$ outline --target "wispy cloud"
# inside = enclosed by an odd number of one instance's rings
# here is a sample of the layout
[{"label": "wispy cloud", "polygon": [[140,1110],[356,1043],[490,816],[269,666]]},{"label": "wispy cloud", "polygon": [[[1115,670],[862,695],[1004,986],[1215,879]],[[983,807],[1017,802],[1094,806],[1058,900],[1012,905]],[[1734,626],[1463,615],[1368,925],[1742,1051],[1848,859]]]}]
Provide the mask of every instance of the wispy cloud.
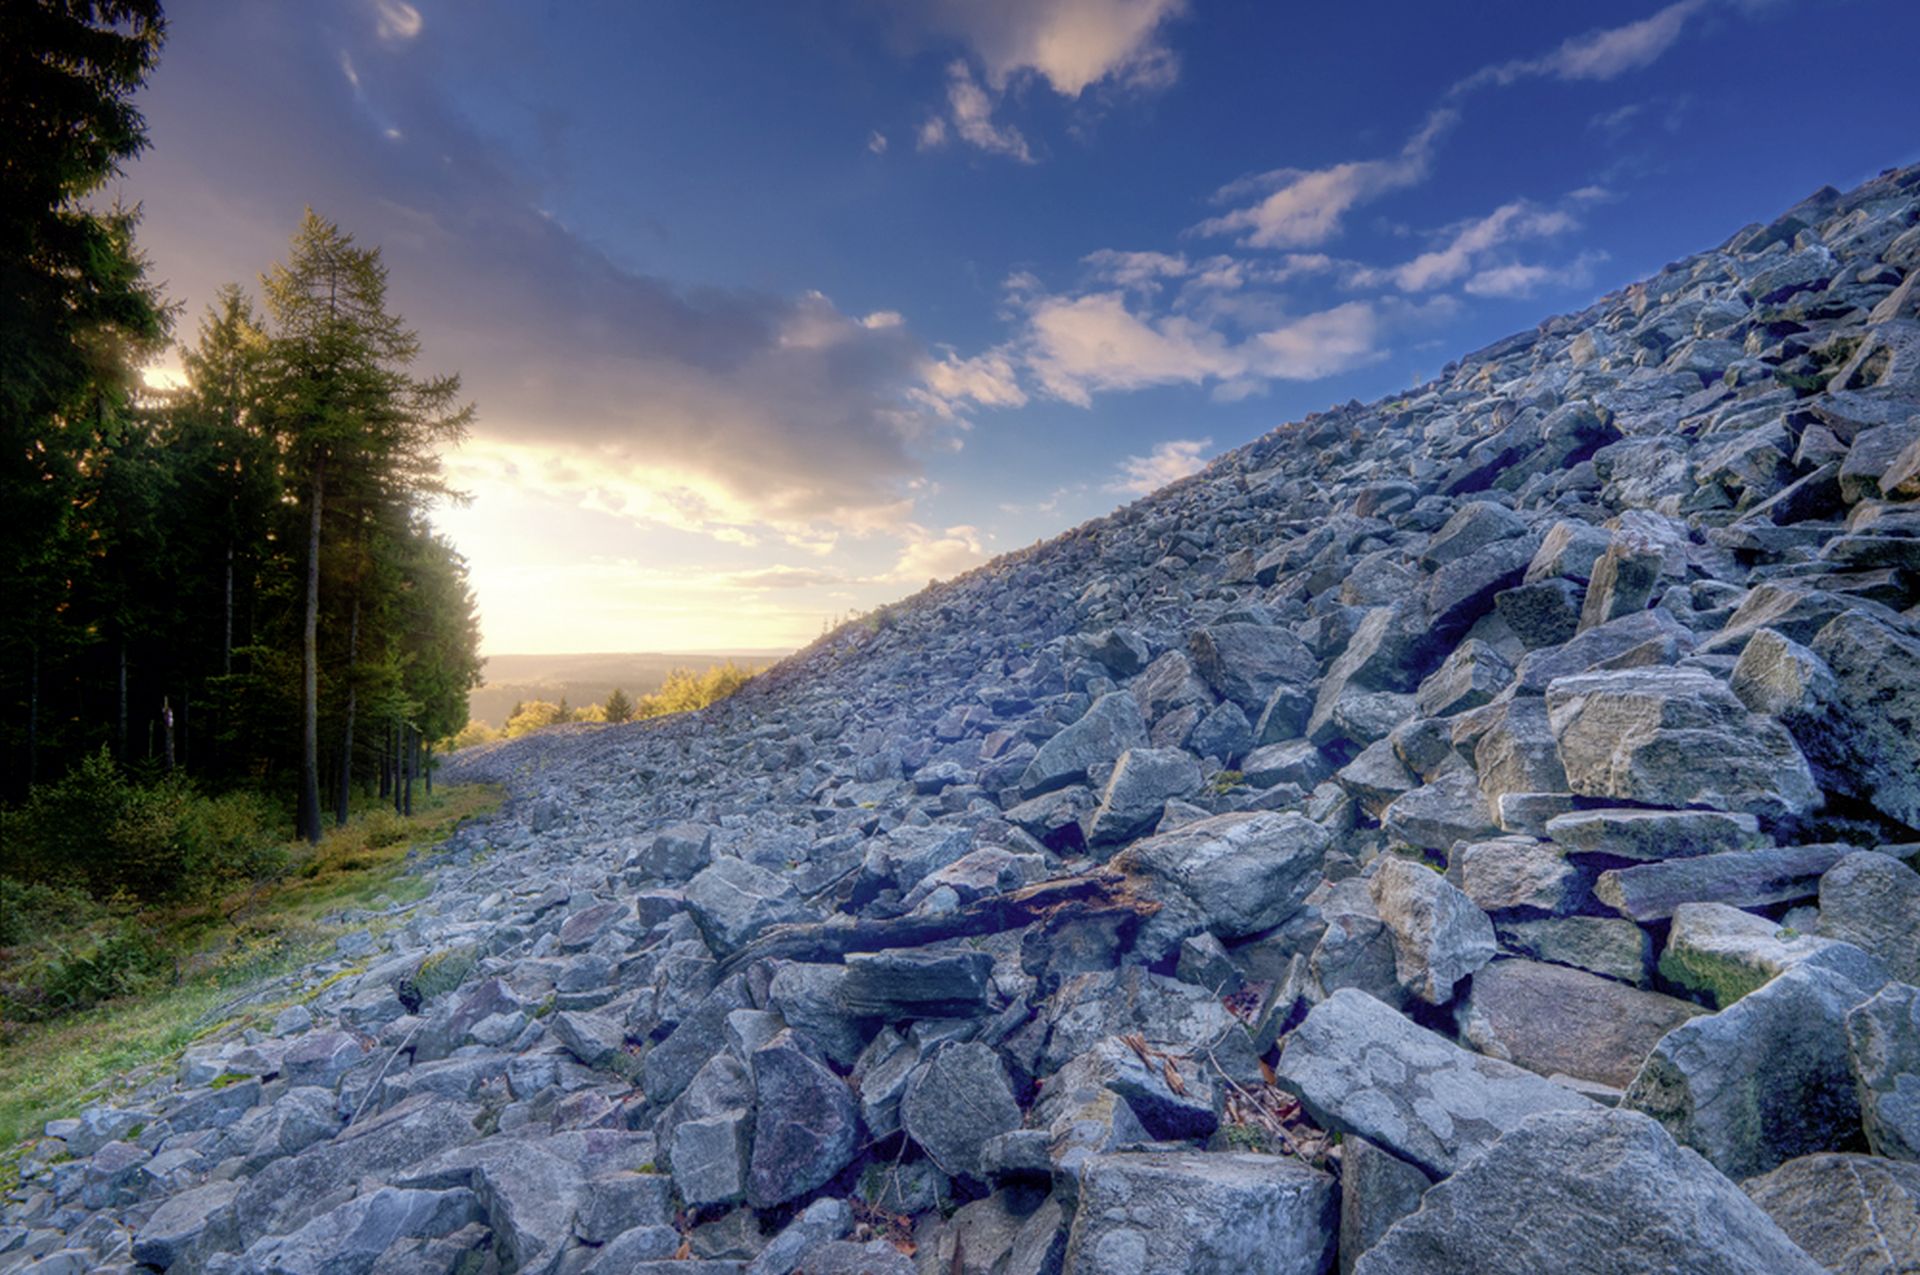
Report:
[{"label": "wispy cloud", "polygon": [[1484,68],[1456,84],[1451,92],[1455,96],[1489,85],[1507,85],[1524,78],[1546,77],[1570,81],[1606,81],[1653,64],[1678,41],[1688,21],[1707,7],[1708,0],[1678,0],[1645,18],[1616,27],[1596,29],[1570,38],[1549,53],[1534,58],[1520,59]]},{"label": "wispy cloud", "polygon": [[1429,174],[1436,142],[1459,118],[1454,110],[1442,109],[1432,112],[1396,155],[1380,159],[1351,161],[1320,169],[1281,168],[1236,181],[1215,194],[1217,202],[1228,203],[1265,191],[1256,201],[1200,223],[1193,231],[1204,236],[1236,236],[1244,245],[1267,248],[1288,248],[1321,245],[1340,231],[1344,216],[1356,206],[1423,181]]},{"label": "wispy cloud", "polygon": [[922,149],[932,149],[944,144],[950,133],[966,144],[991,154],[1003,155],[1022,163],[1034,163],[1034,158],[1026,140],[1017,128],[1010,125],[998,125],[993,121],[994,100],[974,78],[966,61],[956,59],[948,67],[948,114],[946,118],[932,117],[921,127],[920,141]]},{"label": "wispy cloud", "polygon": [[984,67],[988,85],[998,93],[1022,75],[1034,75],[1063,97],[1077,98],[1097,84],[1148,91],[1164,88],[1178,77],[1178,60],[1164,41],[1164,27],[1188,7],[1182,0],[912,0],[911,19],[966,44]]},{"label": "wispy cloud", "polygon": [[1120,462],[1118,477],[1109,489],[1123,494],[1146,495],[1204,468],[1207,462],[1203,455],[1214,445],[1211,437],[1195,439],[1173,439],[1157,443],[1148,454],[1128,456]]},{"label": "wispy cloud", "polygon": [[1386,282],[1406,292],[1420,292],[1455,283],[1468,275],[1490,252],[1511,243],[1560,235],[1577,228],[1577,218],[1565,210],[1540,208],[1523,200],[1508,202],[1487,215],[1452,228],[1445,244],[1392,268],[1357,271],[1353,282],[1364,287]]}]

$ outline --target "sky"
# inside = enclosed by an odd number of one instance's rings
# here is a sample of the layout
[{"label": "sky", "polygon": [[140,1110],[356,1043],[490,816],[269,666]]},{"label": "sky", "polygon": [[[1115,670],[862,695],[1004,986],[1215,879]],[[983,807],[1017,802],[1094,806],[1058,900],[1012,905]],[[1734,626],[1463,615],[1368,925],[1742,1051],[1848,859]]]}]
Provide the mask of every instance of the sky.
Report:
[{"label": "sky", "polygon": [[140,239],[188,334],[220,283],[256,286],[309,206],[384,255],[392,305],[423,338],[419,373],[459,372],[479,418],[447,470],[472,501],[433,516],[468,559],[489,653],[795,648],[832,623],[1103,514],[1310,410],[1387,395],[1434,376],[1451,359],[1644,276],[1808,195],[1920,159],[1920,5],[1910,0],[1730,0],[1317,4],[1246,0],[781,0],[758,3],[457,0],[173,0],[162,61],[139,98],[152,142],[113,191],[143,208]]}]

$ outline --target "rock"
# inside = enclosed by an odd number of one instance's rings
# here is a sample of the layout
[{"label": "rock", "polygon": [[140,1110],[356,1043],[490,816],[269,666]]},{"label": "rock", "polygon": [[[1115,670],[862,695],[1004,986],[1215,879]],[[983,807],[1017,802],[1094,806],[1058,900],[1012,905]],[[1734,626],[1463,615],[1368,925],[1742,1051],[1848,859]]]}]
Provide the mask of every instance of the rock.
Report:
[{"label": "rock", "polygon": [[1572,851],[1649,862],[1752,849],[1771,845],[1754,815],[1719,811],[1671,811],[1624,808],[1576,810],[1547,820],[1546,835]]},{"label": "rock", "polygon": [[839,999],[848,1014],[858,1017],[877,1017],[893,1021],[918,1018],[961,1017],[986,1013],[993,961],[988,953],[953,949],[899,949],[876,953],[854,953],[846,957],[846,976],[839,988]]},{"label": "rock", "polygon": [[1360,991],[1345,989],[1333,993],[1288,1037],[1275,1071],[1280,1085],[1296,1095],[1317,1125],[1367,1138],[1436,1177],[1447,1175],[1533,1112],[1591,1106],[1588,1100],[1542,1077],[1507,1062],[1463,1050]]},{"label": "rock", "polygon": [[810,1253],[821,1246],[842,1239],[853,1227],[852,1209],[842,1200],[820,1199],[811,1204],[791,1222],[748,1264],[744,1275],[792,1275],[807,1265]]},{"label": "rock", "polygon": [[1491,501],[1474,501],[1462,504],[1434,534],[1420,558],[1421,567],[1431,571],[1496,542],[1525,535],[1528,529],[1526,521],[1507,507]]},{"label": "rock", "polygon": [[136,1227],[131,1252],[136,1261],[165,1271],[178,1266],[186,1270],[209,1255],[232,1247],[238,1242],[232,1204],[241,1187],[236,1181],[216,1181],[171,1196],[143,1223]]},{"label": "rock", "polygon": [[1595,897],[1619,913],[1642,923],[1669,918],[1680,905],[1692,902],[1714,902],[1747,908],[1811,898],[1817,893],[1820,878],[1849,852],[1851,847],[1830,844],[1728,852],[1633,866],[1601,873],[1594,885]]},{"label": "rock", "polygon": [[1850,505],[1866,500],[1878,499],[1887,494],[1881,487],[1881,479],[1909,448],[1920,442],[1920,420],[1910,419],[1903,423],[1891,423],[1864,430],[1855,436],[1839,472],[1839,482],[1843,499]]},{"label": "rock", "polygon": [[1595,563],[1611,546],[1613,537],[1611,533],[1590,523],[1563,518],[1546,533],[1525,575],[1526,585],[1560,579],[1584,584],[1591,580]]},{"label": "rock", "polygon": [[1819,931],[1823,936],[1851,943],[1879,959],[1897,981],[1920,985],[1920,875],[1890,854],[1863,851],[1846,855],[1824,874],[1819,885],[1820,914]]},{"label": "rock", "polygon": [[1550,843],[1530,837],[1507,837],[1464,844],[1453,855],[1459,886],[1472,903],[1488,914],[1508,912],[1563,914],[1577,909],[1588,894],[1582,872],[1566,860],[1564,852]]},{"label": "rock", "polygon": [[736,858],[720,858],[689,881],[686,892],[688,906],[708,945],[718,955],[724,956],[739,949],[770,925],[819,919],[816,913],[801,900],[791,880]]},{"label": "rock", "polygon": [[1699,805],[1777,819],[1803,815],[1819,806],[1822,797],[1795,742],[1778,723],[1750,713],[1720,681],[1696,669],[1639,668],[1568,676],[1554,681],[1546,691],[1547,710],[1570,789],[1577,794],[1669,806]]},{"label": "rock", "polygon": [[1509,959],[1493,962],[1477,974],[1457,1013],[1461,1037],[1482,1052],[1546,1076],[1567,1075],[1621,1089],[1631,1083],[1654,1045],[1671,1029],[1703,1012],[1689,1003],[1564,966]]},{"label": "rock", "polygon": [[670,1150],[674,1188],[689,1206],[698,1207],[736,1202],[745,1198],[748,1182],[751,1115],[745,1108],[697,1119],[685,1120],[674,1127]]},{"label": "rock", "polygon": [[1339,1272],[1350,1275],[1363,1253],[1374,1245],[1393,1223],[1417,1210],[1431,1181],[1423,1171],[1357,1135],[1343,1140],[1340,1179]]},{"label": "rock", "polygon": [[1487,963],[1498,951],[1491,921],[1467,896],[1436,873],[1409,860],[1388,855],[1371,881],[1370,895],[1381,920],[1393,935],[1398,980],[1410,993],[1431,1004],[1444,1004],[1452,997],[1454,985]]},{"label": "rock", "polygon": [[1317,676],[1320,664],[1309,649],[1288,630],[1259,624],[1233,623],[1208,626],[1195,630],[1187,645],[1194,668],[1216,694],[1240,707],[1245,713],[1258,716],[1280,684],[1304,686]]},{"label": "rock", "polygon": [[1325,828],[1295,813],[1230,813],[1198,821],[1136,843],[1114,861],[1117,867],[1152,878],[1191,903],[1206,930],[1227,941],[1274,928],[1296,912],[1317,879],[1330,838]]},{"label": "rock", "polygon": [[1031,797],[1086,780],[1089,769],[1101,763],[1115,762],[1125,750],[1150,744],[1140,706],[1131,694],[1121,691],[1100,696],[1082,717],[1045,742],[1029,764],[1018,782],[1023,796]]},{"label": "rock", "polygon": [[1607,549],[1594,563],[1591,580],[1585,593],[1578,629],[1584,631],[1645,609],[1651,601],[1662,577],[1663,554],[1658,546],[1628,533],[1614,535]]},{"label": "rock", "polygon": [[776,1037],[752,1053],[751,1062],[756,1097],[747,1197],[754,1208],[764,1209],[783,1204],[825,1184],[851,1161],[859,1146],[859,1116],[851,1091],[836,1075],[803,1052],[790,1032]]},{"label": "rock", "polygon": [[1100,803],[1087,823],[1086,842],[1094,846],[1120,844],[1152,830],[1159,820],[1168,800],[1193,794],[1201,785],[1201,771],[1193,756],[1183,749],[1133,748],[1121,753]]},{"label": "rock", "polygon": [[871,1024],[862,1022],[858,1011],[848,1003],[846,987],[854,979],[853,966],[805,962],[782,963],[774,972],[765,992],[766,1005],[812,1049],[837,1067],[851,1066],[864,1047]]},{"label": "rock", "polygon": [[644,842],[629,860],[629,866],[650,879],[676,884],[688,881],[713,862],[712,845],[714,829],[708,825],[685,822],[677,822],[663,827]]},{"label": "rock", "polygon": [[673,1225],[672,1178],[657,1173],[622,1173],[588,1182],[586,1198],[575,1217],[575,1234],[588,1243],[603,1244],[637,1226],[660,1227]]},{"label": "rock", "polygon": [[1538,919],[1496,919],[1496,934],[1503,949],[1538,960],[1562,964],[1633,984],[1644,982],[1652,947],[1645,931],[1633,921],[1610,917],[1569,916]]},{"label": "rock", "polygon": [[1656,1117],[1681,1142],[1696,1149],[1729,1177],[1742,1178],[1767,1171],[1789,1159],[1818,1151],[1853,1149],[1861,1140],[1861,1106],[1847,1058],[1847,1013],[1884,985],[1886,975],[1858,949],[1842,948],[1814,955],[1722,1011],[1683,1022],[1658,1043],[1630,1087],[1623,1104]]},{"label": "rock", "polygon": [[1821,1270],[1740,1190],[1642,1115],[1586,1105],[1532,1115],[1424,1196],[1420,1210],[1393,1226],[1356,1266],[1356,1275],[1533,1275],[1550,1270],[1560,1275],[1817,1275]]},{"label": "rock", "polygon": [[350,1033],[334,1031],[311,1032],[293,1044],[282,1058],[281,1073],[291,1086],[316,1086],[329,1089],[337,1087],[341,1078],[367,1056],[367,1049],[360,1039]]},{"label": "rock", "polygon": [[1920,990],[1908,984],[1892,984],[1849,1012],[1846,1023],[1849,1056],[1863,1113],[1866,1142],[1875,1154],[1920,1163]]},{"label": "rock", "polygon": [[1304,739],[1264,745],[1250,752],[1243,758],[1240,768],[1247,782],[1255,787],[1269,788],[1282,783],[1290,783],[1308,791],[1332,773],[1319,749]]},{"label": "rock", "polygon": [[584,1012],[561,1012],[551,1017],[550,1028],[557,1039],[585,1066],[598,1067],[624,1056],[625,1031],[621,1025],[602,1015]]},{"label": "rock", "polygon": [[1796,1245],[1827,1270],[1881,1275],[1920,1270],[1920,1165],[1899,1163],[1862,1155],[1816,1154],[1792,1160],[1766,1174],[1741,1184],[1744,1190]]},{"label": "rock", "polygon": [[1410,846],[1444,850],[1458,841],[1493,835],[1498,830],[1475,773],[1463,767],[1394,798],[1381,814],[1381,822],[1391,835]]},{"label": "rock", "polygon": [[383,1187],[357,1197],[320,1216],[290,1234],[260,1240],[246,1251],[246,1269],[266,1275],[321,1275],[326,1272],[370,1271],[379,1257],[400,1239],[443,1236],[482,1218],[481,1205],[472,1192],[465,1190],[410,1190]]},{"label": "rock", "polygon": [[1443,640],[1463,633],[1492,609],[1496,594],[1519,585],[1540,542],[1529,535],[1493,543],[1440,567],[1430,579],[1424,597],[1433,633]]},{"label": "rock", "polygon": [[1021,1126],[1021,1113],[1004,1068],[992,1047],[976,1042],[945,1044],[917,1067],[908,1082],[900,1107],[902,1125],[909,1136],[949,1175],[981,1178],[981,1152],[988,1140]]},{"label": "rock", "polygon": [[1193,753],[1225,763],[1243,755],[1255,746],[1253,723],[1246,712],[1230,700],[1213,707],[1195,727],[1186,745]]},{"label": "rock", "polygon": [[1660,975],[1668,982],[1704,996],[1710,1004],[1723,1009],[1809,957],[1834,946],[1833,940],[1802,934],[1753,913],[1718,903],[1685,903],[1675,908],[1668,940],[1659,962]]},{"label": "rock", "polygon": [[1438,669],[1422,682],[1416,692],[1419,712],[1428,717],[1441,717],[1480,706],[1492,700],[1512,679],[1512,666],[1489,645],[1472,637],[1460,644]]},{"label": "rock", "polygon": [[1355,876],[1335,883],[1318,904],[1326,928],[1309,957],[1307,971],[1323,996],[1343,988],[1355,988],[1399,1008],[1410,1000],[1398,979],[1395,936],[1382,921],[1370,895],[1370,881]]},{"label": "rock", "polygon": [[1469,745],[1483,797],[1496,806],[1509,793],[1567,792],[1567,781],[1544,702],[1536,696],[1527,696],[1499,702],[1455,720],[1455,746]]},{"label": "rock", "polygon": [[1920,639],[1858,609],[1837,616],[1813,637],[1809,648],[1826,663],[1836,680],[1835,727],[1844,741],[1842,772],[1851,778],[1847,791],[1867,801],[1880,812],[1910,828],[1920,828]]},{"label": "rock", "polygon": [[1079,850],[1085,846],[1084,824],[1097,805],[1097,800],[1085,786],[1071,786],[1046,793],[1015,805],[1004,813],[1007,821],[1036,839],[1045,848],[1065,853]]},{"label": "rock", "polygon": [[1065,1258],[1066,1275],[1127,1275],[1145,1271],[1192,1272],[1196,1275],[1237,1275],[1252,1270],[1289,1275],[1318,1275],[1330,1265],[1337,1228],[1336,1191],[1330,1177],[1281,1157],[1241,1153],[1152,1152],[1093,1157],[1086,1165]]},{"label": "rock", "polygon": [[1574,637],[1578,631],[1583,599],[1582,587],[1570,580],[1551,578],[1500,591],[1494,598],[1496,613],[1528,650],[1558,646]]},{"label": "rock", "polygon": [[744,977],[735,974],[709,991],[665,1038],[647,1052],[642,1065],[642,1084],[649,1101],[663,1105],[676,1099],[720,1047],[727,1018],[734,1011],[751,1007]]},{"label": "rock", "polygon": [[[1046,1082],[1079,1095],[1105,1088],[1123,1100],[1147,1137],[1157,1141],[1200,1141],[1210,1136],[1220,1124],[1220,1098],[1208,1073],[1195,1061],[1155,1056],[1150,1063],[1119,1037],[1109,1037],[1067,1063]],[[1178,1088],[1168,1082],[1169,1069],[1178,1081]]]}]

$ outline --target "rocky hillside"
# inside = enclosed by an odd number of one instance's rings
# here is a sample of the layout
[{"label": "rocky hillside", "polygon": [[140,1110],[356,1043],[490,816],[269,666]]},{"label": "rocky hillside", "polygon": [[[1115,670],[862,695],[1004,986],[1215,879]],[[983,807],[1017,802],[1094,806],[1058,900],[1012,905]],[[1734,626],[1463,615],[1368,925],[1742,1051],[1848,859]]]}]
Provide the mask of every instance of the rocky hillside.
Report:
[{"label": "rocky hillside", "polygon": [[726,703],[685,720],[533,737],[458,758],[456,775],[510,783],[508,811],[437,852],[431,896],[342,945],[268,1031],[227,1029],[128,1100],[48,1127],[0,1219],[0,1270],[346,1272],[1152,1272],[1856,1272],[1920,1270],[1920,240],[1920,168],[1806,202],[1590,307],[1470,355],[1409,395],[1289,424],[1155,496],[823,638]]}]

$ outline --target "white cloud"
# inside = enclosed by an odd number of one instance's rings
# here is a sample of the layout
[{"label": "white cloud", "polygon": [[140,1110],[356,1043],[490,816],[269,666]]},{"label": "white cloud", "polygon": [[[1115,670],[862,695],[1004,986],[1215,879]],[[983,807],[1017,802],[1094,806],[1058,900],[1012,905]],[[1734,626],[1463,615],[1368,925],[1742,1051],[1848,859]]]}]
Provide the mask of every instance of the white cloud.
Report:
[{"label": "white cloud", "polygon": [[1483,256],[1500,246],[1511,242],[1552,237],[1576,228],[1578,223],[1570,213],[1538,208],[1521,199],[1505,204],[1485,216],[1455,227],[1445,246],[1423,253],[1404,264],[1383,270],[1365,269],[1355,272],[1351,281],[1360,286],[1372,286],[1387,281],[1404,291],[1419,292],[1450,284],[1468,275]]},{"label": "white cloud", "polygon": [[1013,363],[1005,351],[994,349],[967,359],[948,349],[937,359],[929,360],[923,370],[925,403],[944,417],[951,417],[963,402],[970,401],[983,407],[1019,407],[1028,403],[1028,396],[1020,387]]},{"label": "white cloud", "polygon": [[422,15],[413,5],[401,0],[374,0],[373,7],[375,15],[376,33],[381,40],[390,43],[403,43],[418,37],[424,26]]},{"label": "white cloud", "polygon": [[1141,92],[1165,88],[1178,77],[1178,62],[1163,40],[1163,27],[1186,9],[1186,0],[932,0],[917,0],[912,19],[965,42],[984,65],[988,84],[998,93],[1023,74],[1036,75],[1062,96],[1076,99],[1091,87],[1108,84]]},{"label": "white cloud", "polygon": [[[994,101],[975,80],[965,60],[956,60],[949,65],[948,104],[952,132],[964,142],[988,153],[1003,155],[1022,163],[1033,163],[1034,159],[1027,142],[1018,129],[1010,125],[996,125],[993,120]],[[946,131],[944,125],[941,130],[942,141]]]},{"label": "white cloud", "polygon": [[1207,463],[1202,454],[1212,446],[1212,442],[1210,438],[1168,440],[1156,444],[1146,456],[1134,455],[1124,458],[1119,465],[1120,477],[1110,486],[1111,490],[1134,495],[1146,495],[1204,468]]},{"label": "white cloud", "polygon": [[883,154],[888,150],[889,140],[886,135],[878,130],[872,130],[867,140],[866,149],[871,153],[877,155]]},{"label": "white cloud", "polygon": [[1162,281],[1187,274],[1190,268],[1184,255],[1147,251],[1126,251],[1102,249],[1086,255],[1083,260],[1092,270],[1095,277],[1123,288],[1156,290]]},{"label": "white cloud", "polygon": [[918,149],[923,150],[937,149],[944,146],[948,139],[947,123],[941,116],[930,116],[916,132],[916,141]]},{"label": "white cloud", "polygon": [[1556,267],[1528,264],[1509,264],[1490,267],[1474,274],[1462,287],[1470,295],[1507,299],[1531,296],[1542,287],[1582,288],[1592,283],[1594,266],[1606,259],[1605,252],[1584,252],[1565,266]]},{"label": "white cloud", "polygon": [[1688,20],[1707,6],[1707,0],[1680,0],[1647,17],[1618,27],[1597,29],[1568,39],[1550,53],[1534,58],[1517,60],[1484,68],[1453,87],[1454,96],[1487,85],[1508,85],[1522,78],[1545,77],[1569,81],[1606,81],[1652,64],[1678,41]]},{"label": "white cloud", "polygon": [[1317,170],[1280,169],[1231,183],[1215,196],[1226,203],[1260,190],[1269,192],[1255,202],[1203,222],[1193,229],[1200,235],[1236,235],[1247,246],[1274,248],[1300,247],[1321,244],[1339,233],[1344,215],[1358,205],[1421,182],[1429,174],[1433,150],[1439,138],[1458,119],[1455,111],[1444,109],[1433,112],[1394,157],[1348,162]]},{"label": "white cloud", "polygon": [[918,527],[909,529],[915,537],[903,548],[892,569],[882,578],[890,582],[920,584],[930,580],[946,579],[964,572],[985,561],[988,557],[978,528],[970,525],[946,527],[938,536]]}]

